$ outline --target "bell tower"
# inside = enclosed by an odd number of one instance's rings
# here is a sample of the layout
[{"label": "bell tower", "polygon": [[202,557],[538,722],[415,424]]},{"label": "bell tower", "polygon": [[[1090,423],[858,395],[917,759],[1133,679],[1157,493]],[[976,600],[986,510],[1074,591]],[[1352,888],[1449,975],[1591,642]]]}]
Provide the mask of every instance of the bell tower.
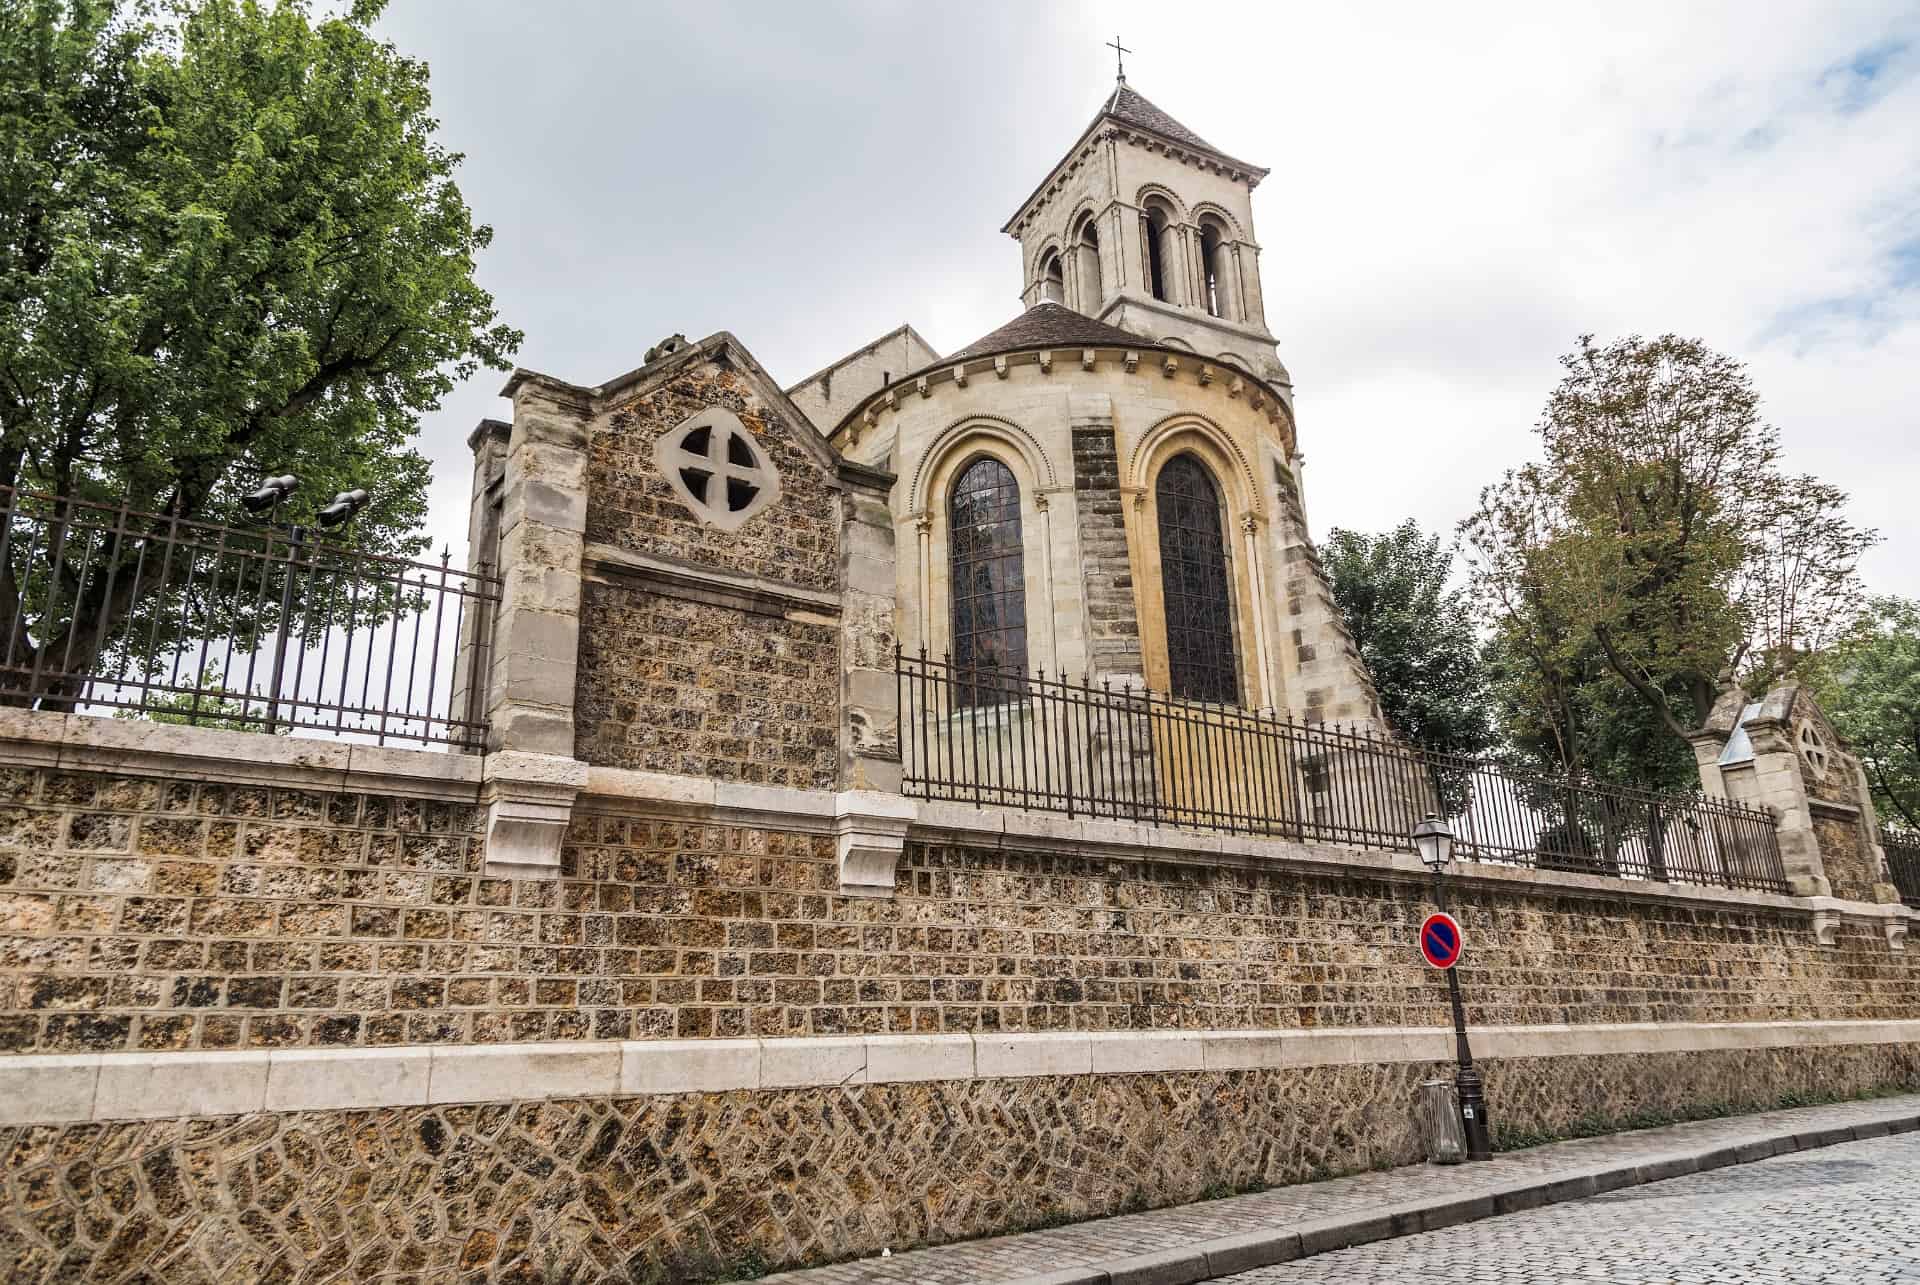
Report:
[{"label": "bell tower", "polygon": [[1052,301],[1145,338],[1248,370],[1290,392],[1290,382],[1267,327],[1250,193],[1269,171],[1221,152],[1133,89],[1122,74],[1090,125],[1002,229],[1021,243],[1026,305]]}]

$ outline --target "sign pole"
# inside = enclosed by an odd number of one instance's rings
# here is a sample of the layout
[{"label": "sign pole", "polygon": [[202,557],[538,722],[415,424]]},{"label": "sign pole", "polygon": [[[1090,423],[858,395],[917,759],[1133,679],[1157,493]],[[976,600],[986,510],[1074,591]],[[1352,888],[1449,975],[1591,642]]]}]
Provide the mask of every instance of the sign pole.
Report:
[{"label": "sign pole", "polygon": [[[1463,1124],[1469,1161],[1489,1161],[1493,1159],[1482,1077],[1473,1062],[1467,1032],[1456,963],[1443,969],[1447,975],[1456,1040],[1457,1063],[1456,1091]],[[1444,882],[1437,868],[1434,875],[1434,897],[1439,910],[1445,911]]]}]

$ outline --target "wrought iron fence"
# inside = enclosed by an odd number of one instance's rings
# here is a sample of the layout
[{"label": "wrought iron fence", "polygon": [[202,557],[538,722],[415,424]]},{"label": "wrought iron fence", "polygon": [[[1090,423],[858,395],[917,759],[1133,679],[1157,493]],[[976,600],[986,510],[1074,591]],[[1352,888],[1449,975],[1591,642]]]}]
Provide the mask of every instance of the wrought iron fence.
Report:
[{"label": "wrought iron fence", "polygon": [[1787,886],[1773,819],[1766,811],[1699,795],[1655,792],[1537,774],[1488,761],[1407,747],[1382,735],[1294,721],[1234,706],[1180,700],[1141,688],[989,669],[968,669],[895,650],[905,793],[914,796],[1405,851],[1413,824],[1431,811],[1450,817],[1461,858],[1614,876],[1785,892]]},{"label": "wrought iron fence", "polygon": [[366,554],[299,527],[231,527],[0,486],[0,705],[81,712],[115,710],[159,721],[275,733],[323,734],[361,740],[477,747],[484,740],[484,711],[478,700],[498,579],[452,568],[447,554],[436,564]]},{"label": "wrought iron fence", "polygon": [[1882,826],[1881,842],[1887,858],[1890,874],[1901,895],[1903,903],[1911,907],[1920,908],[1920,833]]}]

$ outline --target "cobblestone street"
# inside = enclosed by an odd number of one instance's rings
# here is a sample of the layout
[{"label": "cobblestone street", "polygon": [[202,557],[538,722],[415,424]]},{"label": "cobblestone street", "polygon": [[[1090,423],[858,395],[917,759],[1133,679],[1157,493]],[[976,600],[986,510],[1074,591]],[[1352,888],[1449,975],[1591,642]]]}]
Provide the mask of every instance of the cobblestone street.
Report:
[{"label": "cobblestone street", "polygon": [[1911,1198],[1920,1187],[1920,1134],[1903,1134],[1788,1155],[1428,1233],[1361,1246],[1225,1278],[1239,1285],[1297,1285],[1418,1280],[1555,1285],[1560,1282],[1920,1282],[1920,1217]]}]

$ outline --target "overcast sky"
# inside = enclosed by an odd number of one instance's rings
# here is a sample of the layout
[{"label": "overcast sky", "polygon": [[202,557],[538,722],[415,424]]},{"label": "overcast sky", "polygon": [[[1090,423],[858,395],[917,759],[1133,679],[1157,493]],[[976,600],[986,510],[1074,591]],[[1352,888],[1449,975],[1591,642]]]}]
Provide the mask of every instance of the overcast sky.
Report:
[{"label": "overcast sky", "polygon": [[[1131,85],[1219,148],[1272,168],[1253,198],[1269,321],[1294,380],[1312,526],[1384,530],[1407,516],[1449,533],[1486,482],[1533,452],[1532,425],[1576,336],[1679,331],[1746,360],[1785,441],[1787,467],[1833,479],[1853,492],[1855,519],[1887,535],[1865,566],[1874,589],[1920,594],[1920,3],[1385,5],[1071,3],[1067,1],[648,3],[637,0],[394,0],[382,28],[403,52],[428,60],[445,141],[468,155],[459,181],[477,216],[497,231],[479,276],[526,338],[519,363],[585,385],[628,371],[660,336],[732,330],[786,384],[906,320],[941,351],[953,351],[1007,320],[1020,308],[1018,246],[996,230],[1087,124],[1113,84],[1112,35],[1124,38]],[[481,416],[506,414],[499,373],[483,373],[425,422],[439,528],[462,536],[469,474],[463,438]]]}]

